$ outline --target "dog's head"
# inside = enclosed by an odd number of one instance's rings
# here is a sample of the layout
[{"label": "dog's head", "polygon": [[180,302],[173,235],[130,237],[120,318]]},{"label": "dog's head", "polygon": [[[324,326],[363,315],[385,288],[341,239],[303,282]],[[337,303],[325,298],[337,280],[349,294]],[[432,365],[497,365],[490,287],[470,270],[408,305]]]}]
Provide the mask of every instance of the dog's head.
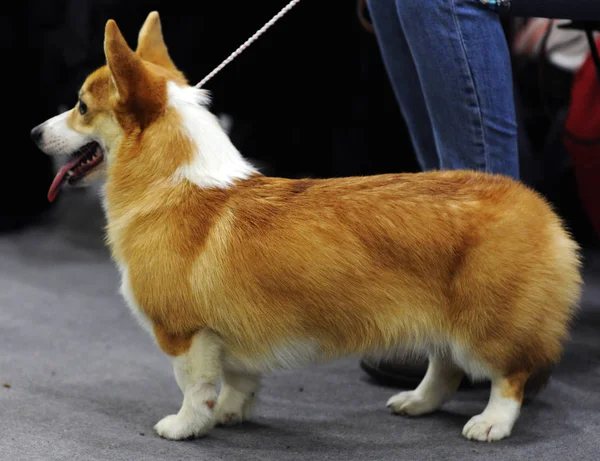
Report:
[{"label": "dog's head", "polygon": [[171,81],[187,85],[185,77],[176,67],[170,57],[164,41],[158,12],[151,12],[139,33],[137,50],[133,51],[128,45],[114,21],[110,20],[106,23],[104,48],[107,64],[87,77],[78,94],[78,101],[72,109],[52,118],[33,129],[31,135],[38,147],[46,154],[65,157],[66,163],[59,171],[48,193],[49,201],[54,200],[64,183],[75,187],[88,184],[102,178],[114,152],[118,150],[125,132],[142,131],[164,112],[166,104],[166,82]]}]

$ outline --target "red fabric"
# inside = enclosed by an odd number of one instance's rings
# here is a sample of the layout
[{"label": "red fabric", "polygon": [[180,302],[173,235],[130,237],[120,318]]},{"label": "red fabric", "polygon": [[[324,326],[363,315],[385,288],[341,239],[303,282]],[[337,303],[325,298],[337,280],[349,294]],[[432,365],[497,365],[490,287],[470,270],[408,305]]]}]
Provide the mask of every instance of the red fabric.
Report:
[{"label": "red fabric", "polygon": [[[580,197],[588,215],[596,231],[600,237],[600,81],[591,54],[575,77],[572,92],[569,113],[565,125],[564,143],[569,152],[572,159]],[[600,50],[600,38],[596,43]]]}]

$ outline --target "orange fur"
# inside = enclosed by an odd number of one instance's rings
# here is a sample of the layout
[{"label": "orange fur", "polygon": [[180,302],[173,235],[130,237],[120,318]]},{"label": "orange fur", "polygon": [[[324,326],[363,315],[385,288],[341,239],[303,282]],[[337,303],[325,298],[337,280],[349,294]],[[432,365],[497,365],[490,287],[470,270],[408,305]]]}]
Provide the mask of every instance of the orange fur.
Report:
[{"label": "orange fur", "polygon": [[556,216],[540,198],[521,185],[504,178],[465,172],[432,173],[314,181],[303,191],[297,194],[298,181],[256,177],[228,190],[203,191],[186,184],[160,190],[143,200],[129,201],[145,193],[116,188],[123,171],[133,185],[144,187],[144,182],[116,163],[108,187],[107,201],[121,212],[112,218],[117,222],[133,207],[145,210],[115,231],[109,221],[109,237],[116,255],[131,267],[131,284],[146,315],[174,335],[186,336],[207,327],[219,333],[236,356],[265,353],[273,344],[299,338],[314,338],[329,357],[384,349],[436,337],[453,338],[478,353],[482,360],[504,371],[533,371],[557,361],[566,334],[579,281],[573,243],[565,235]]},{"label": "orange fur", "polygon": [[529,377],[527,373],[520,372],[522,373],[517,373],[507,376],[503,383],[502,382],[501,393],[502,397],[509,399],[512,399],[520,403],[523,399],[525,387],[525,385]]}]

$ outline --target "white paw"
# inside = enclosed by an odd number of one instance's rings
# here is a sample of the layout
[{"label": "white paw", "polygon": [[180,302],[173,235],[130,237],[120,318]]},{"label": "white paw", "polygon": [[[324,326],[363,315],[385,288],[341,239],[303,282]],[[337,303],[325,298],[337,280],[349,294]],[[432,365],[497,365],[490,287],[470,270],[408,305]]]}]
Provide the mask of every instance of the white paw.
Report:
[{"label": "white paw", "polygon": [[473,440],[490,442],[500,440],[510,435],[512,430],[512,422],[496,417],[480,414],[470,419],[463,429],[462,435],[468,439]]},{"label": "white paw", "polygon": [[232,426],[240,424],[244,421],[243,408],[243,402],[238,401],[241,399],[223,397],[225,394],[220,394],[215,411],[215,417],[217,425],[228,426]]},{"label": "white paw", "polygon": [[387,407],[394,413],[415,416],[421,415],[432,412],[438,409],[440,405],[437,399],[426,398],[414,391],[406,391],[398,394],[390,398],[387,403]]},{"label": "white paw", "polygon": [[255,398],[251,397],[240,403],[236,398],[226,399],[219,399],[215,412],[216,424],[224,426],[234,426],[242,423],[249,418]]},{"label": "white paw", "polygon": [[243,423],[244,419],[241,408],[235,409],[229,409],[221,407],[218,407],[216,411],[216,421],[217,425],[226,426],[233,426]]},{"label": "white paw", "polygon": [[154,426],[154,430],[162,437],[171,440],[182,440],[194,437],[198,437],[203,435],[210,431],[214,425],[214,418],[197,415],[193,418],[178,415],[170,415],[164,418]]}]

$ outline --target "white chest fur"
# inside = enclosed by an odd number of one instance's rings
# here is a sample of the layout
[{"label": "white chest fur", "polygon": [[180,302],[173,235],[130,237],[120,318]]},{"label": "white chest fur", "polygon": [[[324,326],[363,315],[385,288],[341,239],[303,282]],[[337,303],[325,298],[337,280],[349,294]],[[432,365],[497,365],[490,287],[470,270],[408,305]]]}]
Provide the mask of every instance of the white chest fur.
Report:
[{"label": "white chest fur", "polygon": [[133,315],[142,327],[147,331],[153,335],[153,330],[151,322],[141,310],[135,298],[131,285],[127,266],[119,264],[119,268],[121,273],[121,283],[120,292],[125,300]]}]

